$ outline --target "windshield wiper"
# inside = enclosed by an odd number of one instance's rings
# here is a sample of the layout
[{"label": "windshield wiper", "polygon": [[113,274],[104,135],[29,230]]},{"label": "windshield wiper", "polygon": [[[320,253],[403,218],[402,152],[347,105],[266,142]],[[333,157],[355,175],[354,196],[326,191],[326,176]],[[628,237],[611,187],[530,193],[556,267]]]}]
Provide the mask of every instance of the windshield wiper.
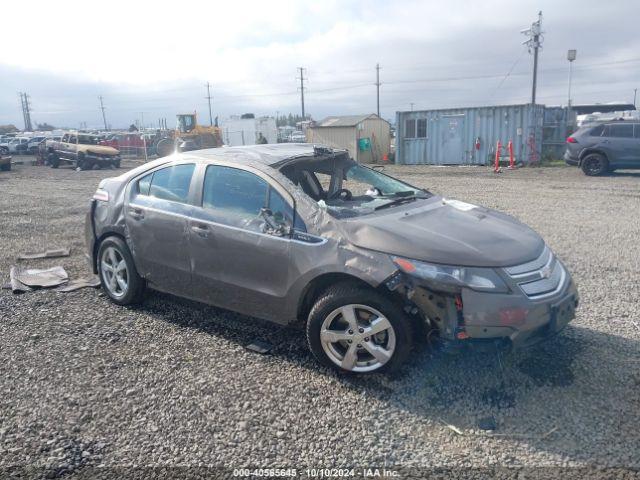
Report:
[{"label": "windshield wiper", "polygon": [[374,208],[375,211],[379,210],[409,202],[414,201],[419,198],[423,198],[424,197],[419,197],[415,195],[412,196],[402,197],[392,200],[382,205],[380,205]]}]

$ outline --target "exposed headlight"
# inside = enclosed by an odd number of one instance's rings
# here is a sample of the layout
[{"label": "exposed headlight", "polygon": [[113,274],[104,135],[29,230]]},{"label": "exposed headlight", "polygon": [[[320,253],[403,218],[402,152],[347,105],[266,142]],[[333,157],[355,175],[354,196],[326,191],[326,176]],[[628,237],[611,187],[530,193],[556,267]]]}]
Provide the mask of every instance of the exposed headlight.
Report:
[{"label": "exposed headlight", "polygon": [[407,274],[424,280],[436,290],[445,290],[447,291],[458,290],[463,287],[475,290],[499,293],[505,293],[509,291],[508,287],[493,269],[488,268],[466,267],[462,267],[438,265],[415,260],[392,256],[391,258],[395,265],[402,271]]}]

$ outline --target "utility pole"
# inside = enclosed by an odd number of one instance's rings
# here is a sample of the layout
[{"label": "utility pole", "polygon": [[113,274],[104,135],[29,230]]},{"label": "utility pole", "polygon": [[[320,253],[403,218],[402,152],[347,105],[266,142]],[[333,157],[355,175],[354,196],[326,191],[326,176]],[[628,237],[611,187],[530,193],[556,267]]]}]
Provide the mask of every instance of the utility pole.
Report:
[{"label": "utility pole", "polygon": [[634,96],[633,103],[635,107],[636,104],[637,88],[636,89],[635,87],[634,92]]},{"label": "utility pole", "polygon": [[209,114],[210,118],[210,126],[214,126],[213,125],[212,108],[211,103],[212,98],[210,92],[210,83],[208,82],[206,83],[207,91],[207,96],[205,97],[208,101]]},{"label": "utility pole", "polygon": [[538,15],[538,20],[532,24],[530,28],[520,31],[530,38],[522,43],[528,46],[530,54],[533,49],[533,73],[532,90],[531,103],[536,104],[537,75],[539,50],[541,47],[543,39],[542,34],[542,11],[540,11]]},{"label": "utility pole", "polygon": [[23,122],[25,126],[25,131],[26,129],[26,124],[27,124],[25,108],[23,92],[18,92],[19,96],[20,96],[21,108],[23,116]]},{"label": "utility pole", "polygon": [[27,93],[19,92],[23,114],[24,125],[25,127],[25,131],[33,131],[32,124],[30,114],[29,95]]},{"label": "utility pole", "polygon": [[414,109],[414,103],[412,103],[414,102],[410,103],[410,108],[412,112]]},{"label": "utility pole", "polygon": [[571,118],[572,106],[571,90],[572,82],[572,65],[576,58],[577,54],[577,50],[573,49],[568,50],[567,56],[567,60],[569,61],[569,68],[568,91],[568,97],[566,123],[567,130],[573,129],[573,123]]},{"label": "utility pole", "polygon": [[105,131],[107,131],[109,130],[107,124],[105,112],[105,108],[103,102],[103,96],[101,95],[98,97],[100,101],[100,108],[102,112],[104,127]]},{"label": "utility pole", "polygon": [[304,92],[304,70],[306,70],[302,67],[298,67],[298,69],[300,73],[300,78],[299,76],[300,82],[301,102],[301,106],[302,116],[303,122],[306,118],[305,113]]},{"label": "utility pole", "polygon": [[378,62],[376,65],[376,84],[375,84],[377,88],[377,114],[379,118],[380,116],[380,66]]},{"label": "utility pole", "polygon": [[[146,112],[137,112],[139,115],[140,116],[139,121],[139,131],[145,130],[144,129],[144,113]],[[146,113],[148,113],[147,111]]]},{"label": "utility pole", "polygon": [[30,115],[30,111],[29,96],[27,93],[24,93],[25,110],[26,114],[26,128],[29,132],[33,130],[32,123]]}]

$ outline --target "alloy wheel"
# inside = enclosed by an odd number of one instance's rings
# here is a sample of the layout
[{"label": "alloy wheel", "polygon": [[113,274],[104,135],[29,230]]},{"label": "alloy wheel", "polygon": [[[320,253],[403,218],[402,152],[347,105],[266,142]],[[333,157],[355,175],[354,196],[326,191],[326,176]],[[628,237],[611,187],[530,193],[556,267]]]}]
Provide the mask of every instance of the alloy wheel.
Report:
[{"label": "alloy wheel", "polygon": [[348,304],[336,309],[327,316],[322,325],[320,332],[320,341],[324,352],[330,360],[344,370],[356,372],[369,372],[379,369],[390,360],[394,353],[396,345],[396,336],[391,322],[380,312],[369,306],[357,304]]},{"label": "alloy wheel", "polygon": [[591,175],[595,175],[599,174],[602,170],[602,160],[598,157],[593,157],[589,159],[589,160],[586,167],[589,172]]},{"label": "alloy wheel", "polygon": [[114,247],[108,247],[103,252],[101,260],[101,271],[103,283],[111,295],[117,298],[123,297],[128,291],[129,274],[125,260],[122,254]]}]

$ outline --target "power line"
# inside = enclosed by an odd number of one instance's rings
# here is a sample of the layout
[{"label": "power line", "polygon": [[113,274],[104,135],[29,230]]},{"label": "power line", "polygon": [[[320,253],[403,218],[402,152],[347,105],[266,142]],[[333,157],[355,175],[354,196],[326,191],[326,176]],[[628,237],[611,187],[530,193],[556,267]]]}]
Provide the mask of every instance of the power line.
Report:
[{"label": "power line", "polygon": [[522,58],[526,50],[523,49],[520,55],[512,65],[511,67],[506,74],[502,79],[496,88],[491,95],[490,98],[493,98],[494,96],[502,86],[508,77],[510,76],[514,69]]}]

